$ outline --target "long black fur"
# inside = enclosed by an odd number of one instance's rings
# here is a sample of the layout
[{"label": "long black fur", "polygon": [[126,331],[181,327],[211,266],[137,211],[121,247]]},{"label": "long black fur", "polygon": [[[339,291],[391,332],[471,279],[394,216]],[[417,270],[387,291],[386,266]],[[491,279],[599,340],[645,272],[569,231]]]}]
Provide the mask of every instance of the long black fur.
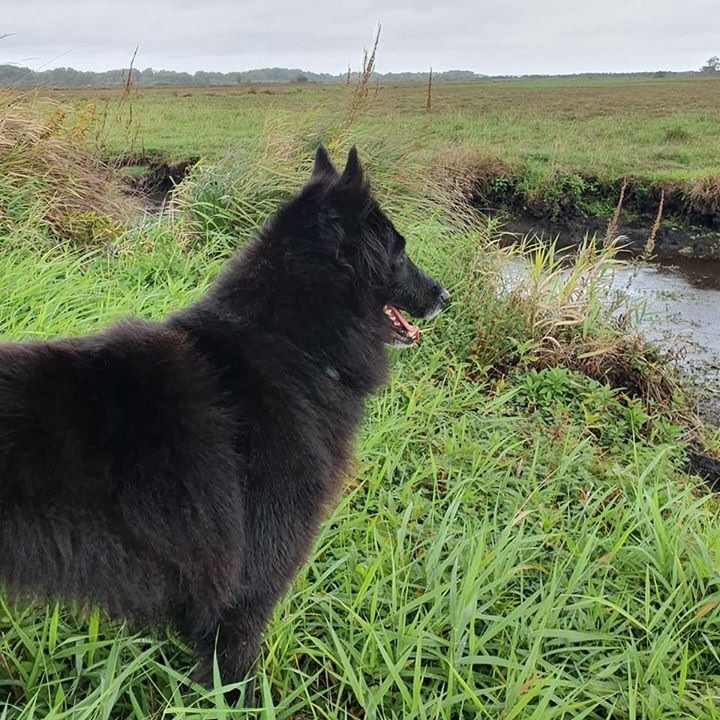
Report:
[{"label": "long black fur", "polygon": [[239,681],[251,669],[267,617],[311,548],[317,526],[341,484],[365,398],[387,378],[386,344],[392,335],[382,306],[389,302],[422,317],[434,314],[447,299],[447,293],[406,258],[403,240],[370,195],[354,148],[342,175],[336,172],[323,148],[319,148],[312,177],[300,193],[279,210],[250,245],[233,260],[201,300],[160,323],[129,319],[93,336],[51,341],[0,344],[0,581],[10,593],[74,598],[99,603],[116,615],[175,625],[197,648],[207,676],[215,648],[225,682]]}]

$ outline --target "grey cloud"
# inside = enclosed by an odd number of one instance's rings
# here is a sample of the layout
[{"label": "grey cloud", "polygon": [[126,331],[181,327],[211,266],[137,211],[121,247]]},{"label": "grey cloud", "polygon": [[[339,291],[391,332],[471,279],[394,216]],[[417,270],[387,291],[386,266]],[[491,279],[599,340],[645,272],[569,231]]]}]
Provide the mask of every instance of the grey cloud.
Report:
[{"label": "grey cloud", "polygon": [[720,53],[717,29],[720,19],[720,4],[713,0],[694,0],[692,5],[674,0],[607,0],[602,3],[583,0],[532,1],[528,0],[470,0],[441,3],[424,0],[362,0],[289,4],[286,0],[251,0],[241,3],[231,0],[168,0],[115,2],[38,0],[4,0],[13,4],[1,14],[0,33],[17,33],[0,41],[0,62],[19,62],[34,56],[34,67],[68,65],[84,70],[126,66],[136,44],[140,46],[136,66],[193,71],[198,69],[227,71],[274,65],[300,67],[315,71],[342,72],[349,61],[357,67],[363,46],[371,41],[375,22],[382,21],[383,31],[377,65],[381,71],[463,68],[491,74],[697,68],[708,55]]}]

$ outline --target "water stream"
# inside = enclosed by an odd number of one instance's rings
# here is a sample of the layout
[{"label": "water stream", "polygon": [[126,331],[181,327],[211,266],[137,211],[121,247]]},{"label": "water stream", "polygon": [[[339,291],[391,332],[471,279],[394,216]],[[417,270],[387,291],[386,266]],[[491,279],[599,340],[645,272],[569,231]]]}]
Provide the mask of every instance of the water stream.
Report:
[{"label": "water stream", "polygon": [[[704,417],[715,424],[720,424],[720,262],[678,258],[653,262],[631,262],[614,270],[610,289],[629,297],[630,305],[641,308],[640,326],[647,337],[661,346],[679,351],[679,364],[702,396],[702,405],[698,409]],[[509,275],[519,277],[526,272],[523,267],[513,263]]]},{"label": "water stream", "polygon": [[696,364],[717,367],[720,356],[720,262],[683,259],[639,264],[615,271],[614,286],[625,291],[630,297],[640,300],[646,306],[642,324],[649,336],[663,342],[681,341],[686,349],[688,361]]},{"label": "water stream", "polygon": [[720,420],[720,262],[678,258],[660,262],[639,264],[616,271],[613,285],[644,305],[641,326],[647,336],[661,345],[681,348],[683,355],[680,363],[704,399],[699,410],[701,414],[716,425]]}]

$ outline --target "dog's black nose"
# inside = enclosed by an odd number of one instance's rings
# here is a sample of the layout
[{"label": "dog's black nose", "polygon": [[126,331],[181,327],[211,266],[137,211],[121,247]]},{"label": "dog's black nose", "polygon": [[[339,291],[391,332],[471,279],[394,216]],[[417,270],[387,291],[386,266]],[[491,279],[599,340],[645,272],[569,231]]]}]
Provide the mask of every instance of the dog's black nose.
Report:
[{"label": "dog's black nose", "polygon": [[445,288],[441,287],[440,288],[440,294],[439,296],[441,304],[444,306],[450,301],[451,297],[449,293]]}]

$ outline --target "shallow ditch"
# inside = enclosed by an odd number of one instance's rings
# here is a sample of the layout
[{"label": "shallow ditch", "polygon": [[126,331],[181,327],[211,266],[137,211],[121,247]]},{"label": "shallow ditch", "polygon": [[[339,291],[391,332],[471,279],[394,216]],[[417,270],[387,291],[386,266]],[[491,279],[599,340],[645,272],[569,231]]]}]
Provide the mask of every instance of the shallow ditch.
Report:
[{"label": "shallow ditch", "polygon": [[[661,221],[655,233],[652,251],[653,256],[661,260],[682,262],[687,259],[720,261],[720,232],[709,227],[689,225],[684,223],[672,223],[667,220]],[[579,245],[586,237],[596,237],[602,240],[606,237],[610,221],[607,217],[578,214],[574,217],[566,216],[555,219],[547,218],[538,218],[528,215],[505,222],[505,230],[509,233],[516,233],[520,235],[535,234],[549,239],[558,238],[559,244],[566,247]],[[622,213],[612,236],[622,238],[621,243],[632,255],[643,255],[646,251],[656,217],[645,215],[628,216]]]},{"label": "shallow ditch", "polygon": [[537,169],[530,166],[510,166],[495,158],[482,158],[463,166],[459,160],[443,166],[442,177],[459,191],[469,204],[486,214],[505,214],[516,220],[523,231],[532,230],[551,235],[561,234],[571,242],[579,242],[585,234],[606,237],[611,217],[618,215],[618,224],[611,231],[613,236],[624,235],[630,251],[644,253],[649,237],[653,237],[653,253],[665,257],[700,257],[720,260],[720,176],[688,181],[625,177],[608,180],[595,175],[578,173],[539,175]]},{"label": "shallow ditch", "polygon": [[[615,272],[612,287],[643,303],[646,309],[645,330],[652,339],[665,342],[680,341],[686,346],[688,360],[697,365],[720,370],[720,262],[713,258],[688,257],[686,253],[655,253],[650,261],[640,260],[631,245],[626,257],[633,262]],[[585,230],[581,233],[555,228],[550,232],[529,221],[510,221],[502,227],[506,243],[531,235],[548,242],[557,241],[559,247],[571,250],[582,242],[589,233]]]},{"label": "shallow ditch", "polygon": [[148,209],[158,211],[162,209],[171,196],[173,191],[185,178],[200,158],[195,156],[171,160],[158,153],[149,152],[128,154],[113,158],[110,162],[114,167],[123,170],[129,187],[132,193],[141,197],[148,204]]}]

